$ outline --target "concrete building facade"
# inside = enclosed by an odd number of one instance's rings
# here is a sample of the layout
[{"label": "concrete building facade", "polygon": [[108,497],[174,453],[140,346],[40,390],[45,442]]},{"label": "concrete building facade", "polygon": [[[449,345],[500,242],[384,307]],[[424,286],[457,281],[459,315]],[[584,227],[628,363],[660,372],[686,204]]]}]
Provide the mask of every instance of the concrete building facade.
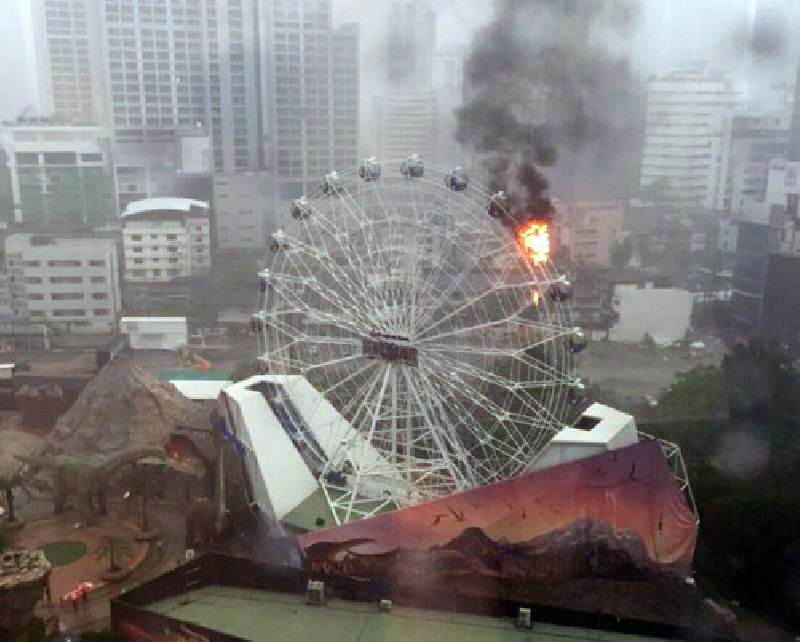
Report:
[{"label": "concrete building facade", "polygon": [[647,91],[645,138],[640,171],[640,187],[659,190],[661,196],[673,202],[713,209],[723,209],[731,133],[731,121],[736,97],[732,83],[724,74],[708,70],[701,66],[692,66],[649,79]]},{"label": "concrete building facade", "polygon": [[184,198],[152,198],[130,203],[122,213],[121,218],[125,264],[124,281],[131,283],[167,283],[176,279],[206,274],[210,271],[210,223],[208,203]]},{"label": "concrete building facade", "polygon": [[0,144],[4,150],[11,189],[14,212],[13,219],[29,228],[53,230],[72,230],[106,225],[116,219],[113,189],[113,169],[109,131],[98,127],[51,124],[46,121],[36,121],[31,123],[18,122],[0,127]]},{"label": "concrete building facade", "polygon": [[90,332],[109,333],[115,331],[118,314],[121,308],[118,261],[116,243],[113,239],[60,237],[28,234],[12,234],[5,239],[6,265],[10,285],[13,314],[15,319],[47,324],[51,327],[71,332]]},{"label": "concrete building facade", "polygon": [[69,123],[99,125],[104,123],[107,93],[103,77],[103,67],[104,53],[99,35],[102,31],[102,12],[103,4],[94,0],[30,0],[33,6],[34,17],[34,37],[37,50],[43,52],[44,58],[42,73],[44,77],[46,110],[56,119]]},{"label": "concrete building facade", "polygon": [[569,261],[574,264],[607,268],[611,266],[614,249],[623,238],[624,208],[620,202],[581,202],[570,206],[558,205],[559,217],[559,244],[567,248]]},{"label": "concrete building facade", "polygon": [[252,27],[256,20],[256,0],[210,0],[199,3],[188,3],[183,0],[168,0],[154,4],[149,0],[120,0],[104,3],[103,26],[106,84],[110,88],[109,119],[115,130],[115,138],[147,144],[151,140],[157,142],[174,135],[175,129],[196,127],[203,128],[210,134],[213,144],[213,166],[218,171],[256,169],[260,164],[260,140],[252,134],[258,130],[257,45]]},{"label": "concrete building facade", "polygon": [[736,214],[742,214],[754,203],[764,202],[766,195],[770,163],[773,159],[785,157],[789,135],[790,111],[786,109],[781,111],[740,113],[733,117],[730,149],[727,171],[727,184],[724,202],[725,208]]},{"label": "concrete building facade", "polygon": [[216,248],[221,251],[254,250],[264,250],[267,245],[267,238],[277,226],[275,195],[273,187],[272,174],[264,172],[233,174],[218,174],[213,177],[213,193]]},{"label": "concrete building facade", "polygon": [[259,4],[259,27],[262,52],[261,79],[262,119],[268,168],[275,172],[279,195],[282,200],[293,199],[318,186],[324,175],[334,169],[354,168],[358,163],[359,82],[359,29],[354,23],[333,28],[331,0],[265,0]]},{"label": "concrete building facade", "polygon": [[376,98],[374,117],[377,129],[377,148],[376,153],[380,159],[395,160],[404,159],[415,153],[419,154],[423,161],[436,162],[438,153],[439,112],[437,106],[437,94],[431,90],[422,92],[398,92]]}]

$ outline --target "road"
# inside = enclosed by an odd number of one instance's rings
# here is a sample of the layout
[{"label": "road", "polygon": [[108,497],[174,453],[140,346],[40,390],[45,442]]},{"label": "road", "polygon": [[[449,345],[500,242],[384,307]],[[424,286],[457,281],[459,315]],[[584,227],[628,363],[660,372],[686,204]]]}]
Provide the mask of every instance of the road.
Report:
[{"label": "road", "polygon": [[632,344],[625,344],[613,342],[596,342],[589,345],[585,351],[578,356],[576,367],[577,375],[611,392],[621,401],[627,404],[639,401],[646,395],[657,397],[659,393],[674,381],[676,374],[687,371],[699,365],[718,365],[722,357],[722,351],[711,351],[703,357],[690,356],[687,352],[674,349],[648,349]]}]

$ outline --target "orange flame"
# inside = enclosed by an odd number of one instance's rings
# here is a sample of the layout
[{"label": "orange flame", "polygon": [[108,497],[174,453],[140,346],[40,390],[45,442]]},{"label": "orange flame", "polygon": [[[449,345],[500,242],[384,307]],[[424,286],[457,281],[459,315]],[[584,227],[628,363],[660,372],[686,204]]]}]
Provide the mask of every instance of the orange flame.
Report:
[{"label": "orange flame", "polygon": [[531,221],[523,226],[518,232],[521,245],[533,262],[539,263],[547,261],[550,253],[550,244],[549,223],[541,221]]}]

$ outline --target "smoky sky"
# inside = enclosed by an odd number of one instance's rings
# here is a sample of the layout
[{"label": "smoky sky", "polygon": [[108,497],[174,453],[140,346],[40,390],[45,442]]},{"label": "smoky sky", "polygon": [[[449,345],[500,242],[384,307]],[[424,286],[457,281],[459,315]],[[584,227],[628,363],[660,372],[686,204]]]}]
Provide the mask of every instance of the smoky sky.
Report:
[{"label": "smoky sky", "polygon": [[635,92],[636,83],[622,47],[611,47],[609,43],[628,38],[635,27],[638,13],[636,2],[628,0],[499,0],[492,22],[476,33],[466,64],[467,100],[458,113],[458,139],[486,157],[494,188],[511,189],[526,217],[550,214],[550,206],[546,195],[548,183],[542,168],[557,168],[562,155],[571,156],[588,147],[604,149],[613,154],[625,129],[630,127],[625,101]]}]

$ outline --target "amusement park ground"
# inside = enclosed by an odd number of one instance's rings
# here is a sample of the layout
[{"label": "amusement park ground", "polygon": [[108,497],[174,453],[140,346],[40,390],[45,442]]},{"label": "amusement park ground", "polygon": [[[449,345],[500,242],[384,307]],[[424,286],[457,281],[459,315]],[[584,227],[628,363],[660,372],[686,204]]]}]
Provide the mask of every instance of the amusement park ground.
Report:
[{"label": "amusement park ground", "polygon": [[[109,622],[109,604],[111,599],[128,588],[155,577],[181,563],[184,547],[184,519],[179,507],[166,502],[161,503],[153,502],[150,510],[152,522],[159,525],[159,538],[150,542],[137,542],[134,538],[139,531],[130,510],[122,503],[110,503],[108,517],[99,518],[96,525],[75,527],[75,517],[68,514],[56,517],[51,514],[50,503],[37,501],[26,503],[22,500],[19,513],[25,525],[14,534],[15,543],[21,546],[35,548],[55,541],[80,541],[86,546],[86,553],[74,562],[53,568],[50,580],[52,602],[41,600],[37,614],[47,622],[57,626],[56,622],[61,624],[62,630],[77,632],[106,629]],[[127,565],[132,569],[129,575],[120,581],[106,582],[101,577],[107,566],[107,559],[98,559],[96,552],[102,546],[103,538],[109,535],[126,538],[131,542],[133,554]],[[84,580],[95,584],[86,601],[79,603],[77,611],[70,602],[61,602],[60,597]]]}]

